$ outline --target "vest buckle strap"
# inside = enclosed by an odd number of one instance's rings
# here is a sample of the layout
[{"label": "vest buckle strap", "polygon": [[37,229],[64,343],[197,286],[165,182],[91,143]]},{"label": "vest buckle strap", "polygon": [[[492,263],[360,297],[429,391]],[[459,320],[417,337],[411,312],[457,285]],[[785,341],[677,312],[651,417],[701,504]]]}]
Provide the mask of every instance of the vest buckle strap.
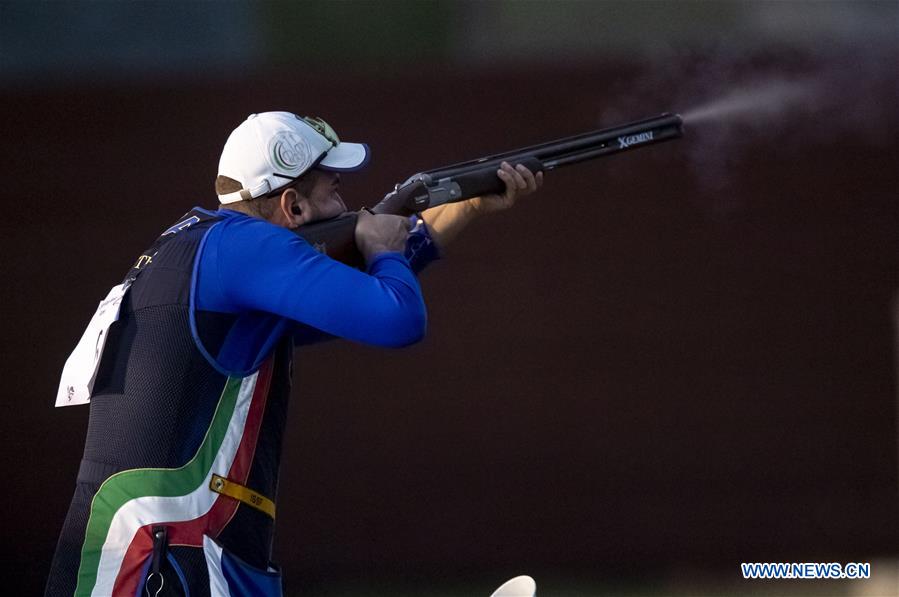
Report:
[{"label": "vest buckle strap", "polygon": [[272,500],[253,490],[239,483],[213,473],[209,486],[210,490],[214,492],[237,500],[247,505],[264,513],[274,520],[275,518],[275,504]]}]

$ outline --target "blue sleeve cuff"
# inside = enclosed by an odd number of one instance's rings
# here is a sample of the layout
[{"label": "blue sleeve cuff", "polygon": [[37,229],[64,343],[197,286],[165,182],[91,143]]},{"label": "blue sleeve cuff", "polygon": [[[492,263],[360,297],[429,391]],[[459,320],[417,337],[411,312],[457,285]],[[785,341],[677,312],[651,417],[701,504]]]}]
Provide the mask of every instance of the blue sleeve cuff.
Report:
[{"label": "blue sleeve cuff", "polygon": [[440,252],[436,244],[431,236],[428,228],[424,221],[417,215],[413,215],[409,217],[414,227],[408,237],[404,254],[414,272],[418,273],[431,263],[441,258]]}]

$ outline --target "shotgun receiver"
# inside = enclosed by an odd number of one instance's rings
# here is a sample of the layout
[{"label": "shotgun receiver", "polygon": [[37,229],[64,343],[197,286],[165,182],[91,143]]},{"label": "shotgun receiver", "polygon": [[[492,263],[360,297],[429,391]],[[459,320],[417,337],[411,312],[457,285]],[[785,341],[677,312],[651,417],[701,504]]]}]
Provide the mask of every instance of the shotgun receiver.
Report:
[{"label": "shotgun receiver", "polygon": [[[504,192],[504,182],[495,174],[501,162],[506,161],[513,165],[522,164],[535,173],[617,153],[683,136],[683,125],[681,117],[675,114],[663,114],[657,117],[606,129],[585,133],[418,173],[399,185],[370,210],[376,214],[411,215],[442,204],[460,201],[479,196]],[[349,212],[337,217],[299,227],[295,232],[319,250],[333,258],[355,267],[364,267],[364,260],[355,245],[354,235],[357,216],[355,212]]]}]

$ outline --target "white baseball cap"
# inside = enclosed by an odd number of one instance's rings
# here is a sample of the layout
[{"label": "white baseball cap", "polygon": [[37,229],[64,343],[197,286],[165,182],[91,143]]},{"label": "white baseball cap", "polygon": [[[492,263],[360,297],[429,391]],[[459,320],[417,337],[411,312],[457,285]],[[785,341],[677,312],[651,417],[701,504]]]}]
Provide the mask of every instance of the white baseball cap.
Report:
[{"label": "white baseball cap", "polygon": [[259,197],[288,185],[313,167],[341,172],[362,169],[370,160],[370,150],[366,144],[341,142],[332,128],[321,118],[304,117],[288,112],[277,111],[252,114],[232,132],[225,144],[219,163],[218,174],[239,181],[243,188],[239,191],[217,196],[223,205]]}]

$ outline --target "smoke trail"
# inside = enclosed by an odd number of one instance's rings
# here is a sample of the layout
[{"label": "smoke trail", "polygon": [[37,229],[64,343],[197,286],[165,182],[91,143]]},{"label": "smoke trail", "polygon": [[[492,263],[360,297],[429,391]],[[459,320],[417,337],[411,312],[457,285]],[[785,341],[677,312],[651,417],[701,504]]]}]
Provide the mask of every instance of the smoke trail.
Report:
[{"label": "smoke trail", "polygon": [[687,126],[685,144],[691,170],[704,196],[704,206],[719,215],[739,211],[742,194],[729,187],[733,172],[740,168],[750,149],[765,144],[776,148],[777,159],[801,159],[811,146],[833,144],[835,139],[851,139],[869,146],[883,147],[897,143],[899,92],[899,33],[896,20],[883,17],[899,13],[874,5],[826,4],[810,12],[806,5],[761,4],[748,6],[743,42],[731,38],[704,42],[703,46],[675,47],[645,55],[646,67],[640,76],[612,90],[611,96],[624,98],[622,105],[609,107],[603,114],[603,124],[625,121],[646,112],[663,110],[680,111]]},{"label": "smoke trail", "polygon": [[681,114],[687,124],[700,124],[706,122],[720,121],[725,119],[732,120],[740,117],[758,119],[774,119],[796,109],[799,105],[812,103],[819,94],[819,84],[812,80],[801,80],[771,79],[730,90],[723,96],[708,103],[685,111]]}]

